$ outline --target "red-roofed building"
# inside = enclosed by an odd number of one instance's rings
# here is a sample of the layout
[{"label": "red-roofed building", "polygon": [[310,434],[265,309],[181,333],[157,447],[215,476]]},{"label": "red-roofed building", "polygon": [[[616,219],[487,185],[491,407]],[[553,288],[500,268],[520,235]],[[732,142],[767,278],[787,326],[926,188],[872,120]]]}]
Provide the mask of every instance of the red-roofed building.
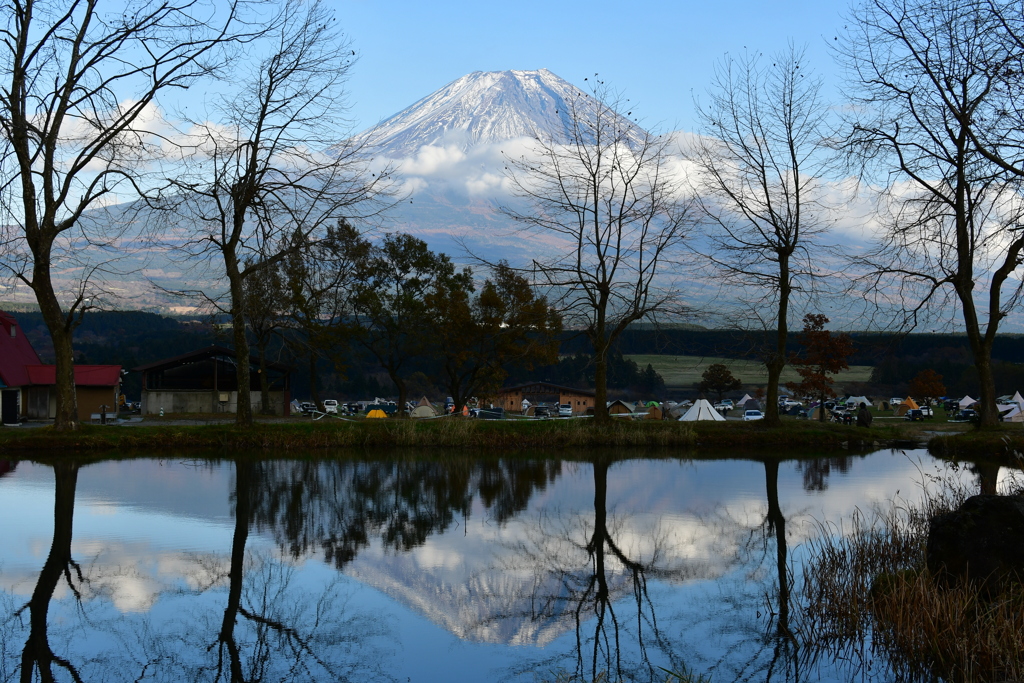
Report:
[{"label": "red-roofed building", "polygon": [[39,358],[13,316],[0,310],[0,417],[5,424],[16,424],[26,411],[19,407],[25,404],[22,398],[22,390],[30,384],[27,366],[40,364]]},{"label": "red-roofed building", "polygon": [[[55,365],[43,365],[13,316],[0,310],[0,404],[2,424],[16,424],[23,418],[46,419],[54,417],[56,412],[55,385]],[[121,365],[80,365],[74,367],[79,420],[88,420],[90,415],[101,412],[101,406],[105,405],[110,413],[116,412],[120,387]]]}]

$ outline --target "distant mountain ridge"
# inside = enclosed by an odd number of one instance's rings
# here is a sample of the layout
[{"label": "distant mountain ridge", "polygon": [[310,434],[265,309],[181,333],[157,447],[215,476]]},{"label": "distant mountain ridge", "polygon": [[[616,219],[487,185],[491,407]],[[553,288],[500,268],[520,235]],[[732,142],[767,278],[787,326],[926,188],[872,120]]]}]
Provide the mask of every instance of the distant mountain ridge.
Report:
[{"label": "distant mountain ridge", "polygon": [[565,138],[569,123],[567,102],[581,92],[578,88],[545,69],[531,71],[515,70],[492,72],[475,72],[459,78],[361,134],[371,139],[375,148],[392,158],[412,157],[424,146],[454,146],[464,151],[476,145],[501,142],[517,138],[543,135],[558,140]]}]

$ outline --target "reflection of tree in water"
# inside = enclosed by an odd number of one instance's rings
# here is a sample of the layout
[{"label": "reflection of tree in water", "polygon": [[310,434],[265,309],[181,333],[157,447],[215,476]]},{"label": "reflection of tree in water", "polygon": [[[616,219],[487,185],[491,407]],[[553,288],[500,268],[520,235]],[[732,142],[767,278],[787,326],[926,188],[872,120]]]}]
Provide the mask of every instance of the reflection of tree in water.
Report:
[{"label": "reflection of tree in water", "polygon": [[[765,638],[773,644],[773,655],[767,668],[765,680],[770,681],[780,661],[786,665],[786,679],[791,671],[794,679],[799,679],[797,642],[790,628],[791,578],[788,565],[788,544],[786,534],[786,520],[781,509],[778,491],[779,460],[764,460],[767,504],[768,505],[764,523],[765,539],[774,534],[776,554],[775,561],[776,576],[775,601],[772,617],[774,630],[771,621]],[[805,489],[807,480],[805,468],[804,473]],[[843,467],[849,467],[848,463],[844,462]],[[834,460],[847,460],[842,457]]]},{"label": "reflection of tree in water", "polygon": [[266,558],[256,558],[246,551],[247,538],[261,494],[272,484],[260,464],[246,458],[235,461],[235,523],[231,549],[227,599],[217,638],[205,651],[216,651],[215,664],[198,667],[203,679],[236,683],[274,679],[297,681],[344,680],[365,680],[383,675],[372,658],[353,656],[363,640],[382,633],[381,626],[371,620],[347,618],[334,602],[331,589],[317,599],[311,609],[304,609],[288,591],[293,575],[292,568]]},{"label": "reflection of tree in water", "polygon": [[803,486],[805,491],[825,491],[828,487],[828,479],[833,468],[841,474],[845,474],[849,471],[852,461],[852,457],[834,457],[830,458],[817,458],[797,461],[797,469],[803,473]]},{"label": "reflection of tree in water", "polygon": [[62,462],[54,465],[55,485],[54,526],[51,548],[42,568],[29,602],[17,614],[29,611],[29,635],[22,651],[20,679],[23,683],[28,683],[33,680],[33,673],[37,671],[41,680],[45,682],[55,680],[55,668],[63,670],[75,681],[82,680],[77,668],[71,661],[55,654],[50,645],[48,631],[48,619],[50,602],[59,582],[63,578],[78,601],[81,596],[78,586],[84,581],[80,566],[72,558],[71,550],[75,499],[79,467],[78,463]]},{"label": "reflection of tree in water", "polygon": [[[715,591],[688,608],[691,627],[715,633],[724,643],[717,657],[698,664],[701,672],[709,675],[712,680],[754,680],[761,681],[798,680],[802,677],[796,640],[791,629],[793,575],[790,567],[786,517],[782,509],[779,492],[779,474],[782,461],[776,458],[760,459],[764,474],[764,505],[756,511],[722,508],[704,520],[708,533],[723,540],[735,539],[738,554],[731,559],[732,569],[716,581]],[[797,468],[806,471],[807,461],[796,463]]]},{"label": "reflection of tree in water", "polygon": [[[637,539],[635,529],[627,534],[621,520],[610,516],[607,503],[610,459],[599,458],[592,461],[594,482],[593,515],[581,514],[548,516],[529,532],[532,536],[515,546],[510,572],[534,572],[532,595],[524,596],[528,612],[499,615],[498,619],[522,619],[540,622],[569,618],[575,629],[574,670],[567,681],[599,680],[602,675],[615,681],[664,680],[665,672],[658,666],[667,666],[680,671],[684,668],[678,657],[678,647],[666,639],[659,628],[654,603],[648,590],[648,576],[681,578],[689,569],[666,565],[666,539],[660,530],[653,530],[648,538]],[[554,658],[547,666],[560,669],[563,661]],[[652,661],[652,650],[657,652],[659,664]],[[537,670],[537,664],[529,664],[528,669]],[[642,549],[637,546],[639,541],[646,546]]]},{"label": "reflection of tree in water", "polygon": [[[297,584],[293,567],[268,556],[259,556],[246,548],[256,495],[263,485],[256,464],[243,459],[236,464],[235,521],[229,560],[213,554],[192,557],[191,591],[164,585],[162,597],[184,600],[180,613],[169,621],[153,622],[151,613],[121,613],[104,599],[103,584],[114,585],[123,568],[104,564],[100,553],[84,571],[71,557],[72,533],[79,464],[67,462],[55,464],[54,540],[28,603],[3,619],[2,650],[5,660],[13,648],[6,642],[25,627],[16,623],[27,614],[28,636],[21,651],[19,672],[2,665],[3,680],[33,681],[84,680],[228,681],[235,683],[270,680],[307,681],[363,681],[386,677],[381,671],[382,659],[369,641],[383,634],[383,626],[373,617],[347,616],[337,586],[310,595],[310,586]],[[53,596],[63,579],[74,597],[76,619],[68,619],[68,607],[62,604],[58,618],[50,615]],[[213,618],[219,596],[210,590],[226,584],[227,592],[222,613]],[[67,655],[55,654],[50,642],[57,637]],[[62,625],[59,637],[48,632],[58,622]]]},{"label": "reflection of tree in water", "polygon": [[294,558],[321,549],[325,559],[341,569],[377,536],[386,548],[405,551],[423,544],[430,535],[446,531],[459,517],[468,519],[474,492],[478,492],[484,505],[500,524],[525,508],[533,494],[560,476],[561,462],[545,460],[495,460],[475,461],[463,458],[433,461],[321,462],[259,461],[261,484],[254,493],[253,519],[259,531],[268,531]]},{"label": "reflection of tree in water", "polygon": [[17,466],[17,461],[0,460],[0,477],[6,476],[15,470]]}]

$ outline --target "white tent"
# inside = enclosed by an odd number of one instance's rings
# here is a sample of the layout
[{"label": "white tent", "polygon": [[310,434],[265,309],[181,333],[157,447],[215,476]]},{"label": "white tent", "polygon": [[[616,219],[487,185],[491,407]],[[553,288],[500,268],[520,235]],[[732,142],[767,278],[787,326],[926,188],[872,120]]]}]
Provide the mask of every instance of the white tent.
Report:
[{"label": "white tent", "polygon": [[846,404],[848,406],[851,404],[853,404],[859,408],[860,405],[864,405],[870,408],[871,407],[871,403],[866,397],[862,396],[858,396],[856,397],[851,397],[847,399]]},{"label": "white tent", "polygon": [[679,421],[725,421],[725,418],[705,399],[698,399],[694,404],[683,416],[679,418]]},{"label": "white tent", "polygon": [[736,406],[740,407],[744,406],[747,402],[755,399],[748,394],[744,394],[744,395],[740,400],[736,402]]},{"label": "white tent", "polygon": [[967,408],[977,402],[978,400],[971,398],[968,394],[964,398],[959,401],[959,407],[962,409]]},{"label": "white tent", "polygon": [[435,417],[437,413],[430,401],[425,396],[420,399],[417,405],[410,414],[410,417],[415,418],[426,418]]},{"label": "white tent", "polygon": [[1024,422],[1024,411],[1019,404],[1012,404],[1008,412],[1003,413],[1002,408],[1005,406],[1000,406],[1001,419],[1005,422]]},{"label": "white tent", "polygon": [[1011,402],[1016,404],[1024,409],[1024,396],[1023,398],[1018,390],[1012,398]]}]

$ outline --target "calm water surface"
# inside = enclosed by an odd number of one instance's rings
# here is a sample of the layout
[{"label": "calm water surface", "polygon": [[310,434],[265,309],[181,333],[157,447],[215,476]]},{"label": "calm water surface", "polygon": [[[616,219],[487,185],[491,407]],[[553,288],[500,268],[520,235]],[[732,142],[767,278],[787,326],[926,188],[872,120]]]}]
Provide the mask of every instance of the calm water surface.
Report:
[{"label": "calm water surface", "polygon": [[[7,520],[0,555],[0,682],[18,680],[26,667],[68,681],[397,681],[401,682],[587,680],[607,671],[613,680],[663,681],[664,669],[689,669],[716,681],[850,680],[849,669],[829,661],[806,662],[786,637],[806,541],[828,523],[841,530],[855,511],[921,497],[921,484],[944,469],[923,452],[884,451],[862,456],[789,461],[647,459],[623,453],[605,457],[534,460],[447,458],[337,461],[136,459],[89,464],[0,462],[0,518]],[[976,487],[978,476],[964,469],[953,475]]]}]

